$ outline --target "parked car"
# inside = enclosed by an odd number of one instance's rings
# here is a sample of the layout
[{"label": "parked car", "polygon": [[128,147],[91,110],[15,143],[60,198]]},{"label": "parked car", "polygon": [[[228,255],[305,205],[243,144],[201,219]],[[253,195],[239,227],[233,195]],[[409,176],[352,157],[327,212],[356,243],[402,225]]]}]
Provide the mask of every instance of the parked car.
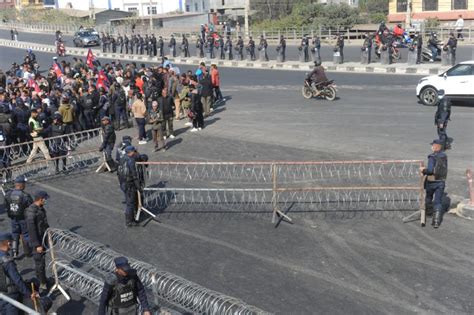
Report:
[{"label": "parked car", "polygon": [[73,40],[75,47],[97,46],[100,45],[100,38],[98,32],[97,32],[93,29],[83,29],[75,33]]},{"label": "parked car", "polygon": [[465,61],[454,66],[445,72],[439,75],[434,75],[422,78],[419,82],[416,88],[416,94],[419,99],[424,105],[433,106],[437,104],[438,91],[442,88],[445,92],[445,95],[449,96],[452,100],[463,100],[474,101],[474,61]]}]

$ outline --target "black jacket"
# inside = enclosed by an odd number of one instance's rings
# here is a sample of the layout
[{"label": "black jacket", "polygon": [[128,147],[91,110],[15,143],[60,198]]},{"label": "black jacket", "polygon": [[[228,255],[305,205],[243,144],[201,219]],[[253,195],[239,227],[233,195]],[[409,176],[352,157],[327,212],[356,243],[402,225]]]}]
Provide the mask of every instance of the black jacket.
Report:
[{"label": "black jacket", "polygon": [[165,119],[169,119],[173,117],[174,107],[174,100],[172,96],[168,96],[166,97],[161,97],[158,99],[158,103],[160,111],[162,112],[164,120]]},{"label": "black jacket", "polygon": [[33,203],[25,210],[25,215],[29,236],[29,242],[30,246],[34,248],[38,247],[42,245],[43,238],[49,226],[47,219],[46,211],[43,207],[39,207]]},{"label": "black jacket", "polygon": [[109,124],[103,127],[104,134],[103,137],[103,142],[100,148],[102,150],[107,146],[114,146],[116,141],[116,136],[114,128],[112,125],[113,124]]},{"label": "black jacket", "polygon": [[201,86],[201,96],[205,97],[212,96],[212,90],[213,92],[212,85],[211,77],[208,72],[207,74],[203,76],[199,83]]}]

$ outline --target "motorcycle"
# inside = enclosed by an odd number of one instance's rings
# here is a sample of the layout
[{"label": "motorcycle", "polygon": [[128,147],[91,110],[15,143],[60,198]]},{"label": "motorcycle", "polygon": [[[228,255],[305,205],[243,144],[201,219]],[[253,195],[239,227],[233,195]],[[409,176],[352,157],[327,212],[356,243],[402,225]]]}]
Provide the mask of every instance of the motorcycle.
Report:
[{"label": "motorcycle", "polygon": [[[432,53],[431,48],[426,46],[423,46],[422,49],[422,57],[424,61],[428,61],[433,59],[432,56],[433,56]],[[437,56],[435,61],[441,61],[441,49],[438,45],[437,50]]]},{"label": "motorcycle", "polygon": [[62,42],[57,45],[57,52],[58,56],[63,56],[63,58],[66,54],[66,51],[65,46],[63,42]]},{"label": "motorcycle", "polygon": [[[334,80],[331,80],[318,83],[313,86],[309,80],[305,80],[302,90],[303,98],[310,99],[318,96],[325,99],[333,102],[336,98],[337,87],[334,83]],[[318,94],[319,91],[319,96]]]},{"label": "motorcycle", "polygon": [[[400,50],[397,46],[396,42],[393,42],[392,45],[392,61],[396,61],[401,59],[401,54]],[[382,50],[383,48],[380,43],[377,47],[376,45],[375,54],[377,58],[380,58],[381,53],[380,55],[381,48]]]}]

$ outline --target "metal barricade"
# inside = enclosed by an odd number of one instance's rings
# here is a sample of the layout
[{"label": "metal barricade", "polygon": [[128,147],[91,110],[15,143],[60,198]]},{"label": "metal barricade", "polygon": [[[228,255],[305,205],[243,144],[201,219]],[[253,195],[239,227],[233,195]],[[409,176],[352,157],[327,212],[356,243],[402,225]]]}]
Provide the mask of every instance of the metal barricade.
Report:
[{"label": "metal barricade", "polygon": [[235,211],[273,214],[272,222],[276,221],[277,217],[291,221],[288,211],[301,213],[331,211],[373,211],[418,210],[423,208],[424,191],[419,171],[422,161],[414,160],[381,160],[377,161],[338,161],[316,162],[155,162],[137,163],[147,173],[142,206],[154,212],[175,211],[180,212],[219,211]]}]

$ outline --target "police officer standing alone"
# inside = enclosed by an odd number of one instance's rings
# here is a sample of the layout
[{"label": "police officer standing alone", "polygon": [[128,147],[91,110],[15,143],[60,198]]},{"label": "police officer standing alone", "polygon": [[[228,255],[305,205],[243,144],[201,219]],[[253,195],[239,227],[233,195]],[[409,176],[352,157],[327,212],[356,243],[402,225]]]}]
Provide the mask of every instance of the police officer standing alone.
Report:
[{"label": "police officer standing alone", "polygon": [[443,208],[442,205],[442,198],[444,194],[445,185],[445,181],[447,177],[448,169],[448,164],[447,155],[442,150],[442,142],[438,139],[436,139],[431,143],[432,147],[432,153],[428,157],[428,164],[427,168],[421,167],[420,170],[422,174],[426,176],[424,184],[426,192],[425,201],[425,208],[428,213],[433,209],[433,215],[432,224],[434,228],[439,228],[441,221]]},{"label": "police officer standing alone", "polygon": [[15,179],[14,189],[7,192],[5,196],[5,206],[8,216],[11,220],[12,235],[13,239],[11,244],[12,248],[13,258],[17,258],[19,253],[19,245],[20,235],[23,235],[23,251],[26,256],[31,256],[31,249],[28,245],[28,240],[29,238],[27,226],[25,219],[25,209],[33,203],[33,199],[30,194],[29,194],[24,191],[26,183],[26,179],[24,176],[20,176]]},{"label": "police officer standing alone", "polygon": [[456,54],[457,44],[457,40],[454,34],[454,33],[451,32],[447,43],[446,44],[447,49],[449,50],[451,60],[451,65],[454,66],[456,62]]},{"label": "police officer standing alone", "polygon": [[44,207],[49,196],[46,191],[37,191],[34,196],[34,201],[25,211],[25,216],[29,234],[29,244],[33,251],[33,257],[35,264],[36,275],[40,282],[40,289],[47,290],[47,284],[45,256],[46,250],[43,246],[42,242],[49,225],[47,220],[46,211]]},{"label": "police officer standing alone", "polygon": [[443,150],[451,149],[451,145],[452,139],[447,137],[447,124],[450,119],[451,111],[451,102],[448,97],[445,96],[445,91],[441,89],[438,92],[438,99],[437,110],[435,116],[434,123],[437,128],[437,132],[442,145]]},{"label": "police officer standing alone", "polygon": [[[13,259],[9,256],[10,244],[12,237],[9,233],[0,234],[0,292],[17,301],[21,300],[20,293],[26,298],[34,299],[39,298],[39,294],[36,291],[34,294],[22,278]],[[0,314],[13,315],[19,314],[18,309],[13,305],[0,299]],[[51,306],[51,300],[44,296],[40,301],[42,307],[46,312]]]},{"label": "police officer standing alone", "polygon": [[114,274],[105,279],[103,290],[101,294],[99,305],[99,315],[114,314],[122,314],[133,315],[138,314],[138,301],[140,305],[143,315],[151,315],[150,309],[144,287],[141,281],[137,275],[137,271],[129,265],[127,258],[123,257],[116,257],[114,261],[116,268]]},{"label": "police officer standing alone", "polygon": [[126,206],[125,213],[125,219],[127,227],[136,226],[137,224],[134,219],[134,214],[138,207],[138,193],[141,189],[141,184],[136,165],[135,157],[137,153],[135,147],[129,146],[125,148],[126,155],[122,157],[118,165],[117,174],[125,195]]},{"label": "police officer standing alone", "polygon": [[103,141],[99,149],[100,152],[105,151],[105,159],[110,168],[114,171],[115,169],[115,164],[112,157],[112,153],[116,140],[116,136],[114,128],[108,116],[104,116],[101,121],[103,126]]}]

